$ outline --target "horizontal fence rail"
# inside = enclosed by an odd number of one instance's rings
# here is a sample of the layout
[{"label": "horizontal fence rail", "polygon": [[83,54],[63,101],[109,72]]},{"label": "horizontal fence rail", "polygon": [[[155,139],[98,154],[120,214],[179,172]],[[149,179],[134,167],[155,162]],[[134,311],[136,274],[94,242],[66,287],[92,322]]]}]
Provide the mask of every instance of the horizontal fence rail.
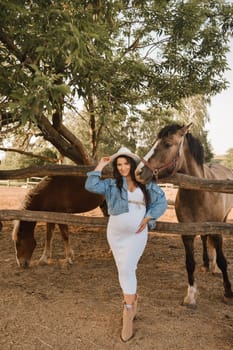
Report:
[{"label": "horizontal fence rail", "polygon": [[[48,223],[52,223],[72,225],[78,225],[88,227],[101,227],[105,228],[108,221],[108,217],[91,217],[87,216],[64,213],[47,212],[41,211],[17,210],[0,210],[0,221],[13,220],[36,221],[40,221]],[[233,224],[224,223],[218,222],[178,223],[174,223],[159,221],[157,221],[155,229],[150,232],[155,232],[171,234],[188,235],[190,236],[200,234],[198,235],[215,234],[222,234],[224,230],[224,234],[233,234]]]},{"label": "horizontal fence rail", "polygon": [[[42,168],[38,167],[31,167],[23,169],[9,170],[0,170],[0,180],[9,179],[20,179],[29,177],[60,176],[86,176],[87,172],[93,170],[95,166],[79,165],[81,166],[63,165],[49,165]],[[233,180],[228,179],[224,180],[205,179],[177,173],[174,175],[165,179],[160,179],[159,182],[161,184],[169,183],[177,186],[181,188],[197,190],[213,191],[216,192],[233,193]],[[110,167],[106,167],[103,172],[103,177],[107,177],[112,176],[112,172]]]}]

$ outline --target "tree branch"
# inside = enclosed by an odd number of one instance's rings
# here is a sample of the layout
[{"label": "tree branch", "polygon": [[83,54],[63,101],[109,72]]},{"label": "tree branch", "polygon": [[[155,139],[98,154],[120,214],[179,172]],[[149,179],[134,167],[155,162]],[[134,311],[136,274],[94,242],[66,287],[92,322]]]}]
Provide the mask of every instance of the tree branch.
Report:
[{"label": "tree branch", "polygon": [[0,40],[6,47],[10,52],[14,54],[19,61],[22,62],[24,61],[24,57],[20,50],[15,46],[13,42],[5,32],[0,28]]},{"label": "tree branch", "polygon": [[34,154],[34,153],[21,150],[13,148],[8,148],[0,147],[1,152],[2,151],[9,152],[13,152],[21,154],[32,157],[41,159],[42,160],[47,161],[51,163],[57,163],[58,161],[58,159],[54,159],[54,158],[47,157],[40,155]]},{"label": "tree branch", "polygon": [[93,160],[91,159],[90,158],[85,149],[82,143],[77,137],[72,134],[68,128],[62,124],[60,127],[60,131],[63,136],[74,146],[77,148],[79,153],[82,158],[83,162],[84,165],[88,165],[93,164]]},{"label": "tree branch", "polygon": [[[15,118],[15,116],[13,117],[11,113],[4,112],[0,111],[0,125],[1,127],[5,126],[4,127],[9,125],[10,124],[14,124],[12,123],[18,122],[18,125],[9,130],[10,131],[11,131],[20,126],[21,124],[20,117],[16,116]],[[8,133],[8,130],[7,131]]]},{"label": "tree branch", "polygon": [[29,57],[21,52],[10,38],[0,27],[0,40],[6,47],[9,51],[10,53],[14,54],[17,59],[32,72],[34,73],[35,72],[33,68],[29,65],[33,62],[30,57]]},{"label": "tree branch", "polygon": [[88,165],[92,163],[92,162],[87,153],[81,141],[67,128],[63,125],[62,120],[62,115],[61,111],[57,110],[53,113],[53,126],[65,140],[69,142],[73,147],[77,148],[77,149],[82,160],[82,164]]},{"label": "tree branch", "polygon": [[69,133],[65,131],[66,127],[62,128],[63,133],[64,131],[64,137],[57,131],[49,121],[47,118],[42,115],[38,116],[39,115],[36,116],[37,124],[38,128],[41,130],[43,135],[45,139],[52,143],[58,150],[62,155],[66,156],[71,159],[77,164],[79,164],[78,163],[83,165],[85,161],[84,160],[80,154],[80,149],[65,139],[65,137]]}]

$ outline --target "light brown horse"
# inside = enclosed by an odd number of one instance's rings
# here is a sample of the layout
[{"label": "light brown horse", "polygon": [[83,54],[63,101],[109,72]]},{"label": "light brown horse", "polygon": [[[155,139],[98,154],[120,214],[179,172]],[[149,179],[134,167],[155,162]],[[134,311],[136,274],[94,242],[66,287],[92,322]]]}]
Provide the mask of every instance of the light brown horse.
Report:
[{"label": "light brown horse", "polygon": [[[22,205],[22,209],[41,211],[72,213],[80,213],[92,210],[99,206],[104,205],[104,197],[85,190],[84,186],[86,178],[84,177],[72,176],[55,176],[53,177],[46,177],[27,194]],[[34,230],[37,222],[20,221],[16,221],[13,231],[13,239],[15,243],[16,259],[19,266],[24,267],[28,267],[34,250],[36,246],[36,241],[34,237]],[[40,259],[40,262],[48,262],[48,258],[51,258],[51,246],[53,233],[55,224],[49,223],[47,227],[45,245],[44,251]],[[59,224],[60,231],[65,244],[65,258],[68,263],[72,263],[73,253],[70,245],[68,225],[63,224]],[[104,214],[106,214],[105,210],[103,209]]]},{"label": "light brown horse", "polygon": [[[198,139],[193,137],[189,130],[191,124],[184,126],[176,124],[166,125],[159,133],[157,140],[152,148],[137,167],[136,172],[136,176],[137,180],[145,183],[151,180],[154,175],[157,178],[165,178],[177,172],[201,178],[212,179],[233,179],[233,173],[224,166],[212,164],[204,164],[204,151],[203,147]],[[179,188],[176,198],[175,205],[176,214],[179,222],[196,222],[215,221],[225,222],[230,211],[233,206],[233,194],[199,191]],[[186,266],[188,277],[188,289],[187,294],[184,299],[184,305],[191,306],[195,306],[196,302],[196,284],[194,278],[195,265],[194,254],[194,235],[186,235],[182,236],[186,255]],[[233,294],[227,271],[227,262],[223,252],[223,243],[221,235],[217,234],[208,236],[208,242],[215,253],[216,262],[222,273],[224,289],[224,301],[233,303]],[[204,249],[203,257],[205,267],[209,268],[209,260],[207,252],[206,243],[207,236],[202,237]]]}]

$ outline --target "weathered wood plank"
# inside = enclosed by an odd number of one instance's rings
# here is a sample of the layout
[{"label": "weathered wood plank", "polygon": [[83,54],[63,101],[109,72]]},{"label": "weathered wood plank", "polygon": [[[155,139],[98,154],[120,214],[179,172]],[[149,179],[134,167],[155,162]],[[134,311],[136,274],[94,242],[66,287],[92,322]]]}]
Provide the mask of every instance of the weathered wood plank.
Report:
[{"label": "weathered wood plank", "polygon": [[[64,165],[49,165],[42,168],[38,167],[31,167],[23,169],[7,170],[0,170],[0,179],[20,179],[35,176],[41,176],[39,177],[48,176],[86,176],[86,173],[94,169],[94,166],[87,166],[83,165],[78,166]],[[170,183],[185,189],[201,190],[210,191],[229,193],[233,193],[233,181],[228,179],[229,180],[223,180],[205,179],[177,173],[171,177],[164,179],[159,180],[159,183]],[[107,177],[113,175],[111,170],[108,166],[103,172],[103,177]]]},{"label": "weathered wood plank", "polygon": [[156,226],[155,232],[166,233],[170,234],[191,235],[195,235],[218,234],[228,234],[232,235],[233,233],[233,224],[220,222],[203,222],[181,223],[176,223],[157,221]]},{"label": "weathered wood plank", "polygon": [[165,179],[163,180],[159,180],[159,183],[170,183],[184,189],[202,190],[209,191],[218,192],[229,193],[233,193],[233,180],[228,179],[224,180],[206,179],[177,173],[173,176]]},{"label": "weathered wood plank", "polygon": [[94,226],[92,225],[102,226],[106,226],[108,218],[106,217],[92,217],[80,215],[65,213],[52,212],[42,211],[18,210],[0,210],[0,221],[13,220],[35,221],[39,221],[51,223],[65,224],[72,225],[72,224],[76,225]]},{"label": "weathered wood plank", "polygon": [[5,170],[1,170],[0,173],[0,179],[4,180],[7,179],[19,179],[31,177],[36,176],[42,177],[47,176],[86,176],[86,173],[94,169],[94,166],[85,166],[79,165],[81,166],[63,165],[46,165],[48,166],[38,167],[30,167],[22,169]]},{"label": "weathered wood plank", "polygon": [[[0,221],[11,220],[15,220],[36,221],[57,223],[71,225],[84,225],[87,227],[106,227],[108,218],[104,217],[94,217],[79,215],[63,213],[47,212],[40,211],[18,210],[0,210]],[[152,232],[158,232],[167,234],[190,235],[194,235],[199,234],[203,235],[207,234],[219,234],[221,233],[233,235],[233,224],[227,223],[216,222],[190,223],[175,223],[158,221],[156,225],[156,229]]]}]

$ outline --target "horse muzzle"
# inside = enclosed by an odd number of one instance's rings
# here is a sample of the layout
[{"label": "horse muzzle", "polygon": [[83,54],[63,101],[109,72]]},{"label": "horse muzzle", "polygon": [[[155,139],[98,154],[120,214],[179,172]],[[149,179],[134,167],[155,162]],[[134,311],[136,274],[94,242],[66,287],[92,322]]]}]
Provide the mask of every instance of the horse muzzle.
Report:
[{"label": "horse muzzle", "polygon": [[144,184],[145,184],[149,183],[152,179],[153,175],[150,170],[145,167],[142,168],[138,170],[136,169],[135,173],[135,177],[138,182]]},{"label": "horse muzzle", "polygon": [[20,259],[16,256],[17,265],[21,268],[25,269],[29,268],[30,264],[30,261],[29,261],[25,259],[20,258],[22,259]]}]

